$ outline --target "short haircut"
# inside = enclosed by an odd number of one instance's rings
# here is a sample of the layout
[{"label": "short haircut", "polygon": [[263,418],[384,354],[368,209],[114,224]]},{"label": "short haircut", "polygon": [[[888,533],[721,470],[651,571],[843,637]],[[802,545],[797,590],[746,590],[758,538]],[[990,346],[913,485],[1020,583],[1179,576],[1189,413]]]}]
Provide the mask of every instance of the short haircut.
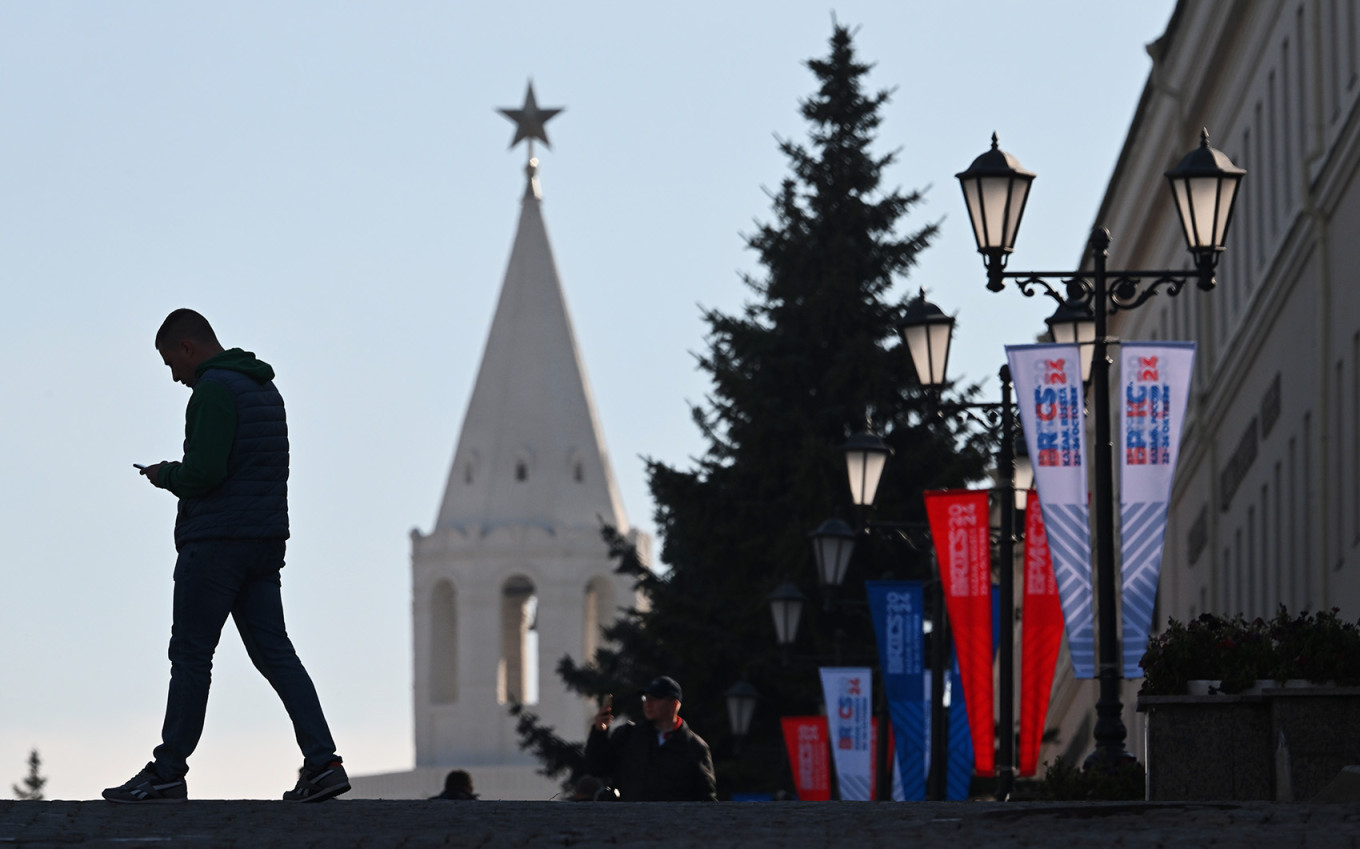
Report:
[{"label": "short haircut", "polygon": [[445,784],[445,792],[452,792],[460,790],[471,793],[473,789],[471,776],[467,771],[461,770],[453,770],[447,774]]},{"label": "short haircut", "polygon": [[159,350],[165,346],[186,338],[191,339],[196,342],[220,345],[214,332],[206,317],[191,309],[181,308],[173,311],[166,317],[155,336],[155,347]]}]

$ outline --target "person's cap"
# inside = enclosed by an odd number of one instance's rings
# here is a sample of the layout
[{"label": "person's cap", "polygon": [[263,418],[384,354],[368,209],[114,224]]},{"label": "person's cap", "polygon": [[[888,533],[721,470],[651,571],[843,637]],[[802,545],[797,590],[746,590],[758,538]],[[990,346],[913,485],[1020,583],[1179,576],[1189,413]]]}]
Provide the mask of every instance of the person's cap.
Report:
[{"label": "person's cap", "polygon": [[667,676],[661,676],[651,681],[641,692],[645,696],[656,698],[665,698],[683,701],[683,697],[681,687],[674,679]]}]

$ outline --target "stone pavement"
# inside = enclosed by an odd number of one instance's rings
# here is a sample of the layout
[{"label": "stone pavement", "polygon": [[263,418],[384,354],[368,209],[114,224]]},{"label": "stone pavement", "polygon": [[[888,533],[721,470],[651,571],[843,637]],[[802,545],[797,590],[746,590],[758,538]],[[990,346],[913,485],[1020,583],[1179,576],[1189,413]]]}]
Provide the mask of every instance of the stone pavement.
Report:
[{"label": "stone pavement", "polygon": [[973,849],[977,847],[1190,847],[1360,847],[1360,803],[993,803],[623,803],[376,801],[343,799],[315,805],[254,801],[192,801],[186,804],[135,806],[102,802],[0,802],[0,846],[45,847],[394,847],[705,847],[910,847],[914,849]]}]

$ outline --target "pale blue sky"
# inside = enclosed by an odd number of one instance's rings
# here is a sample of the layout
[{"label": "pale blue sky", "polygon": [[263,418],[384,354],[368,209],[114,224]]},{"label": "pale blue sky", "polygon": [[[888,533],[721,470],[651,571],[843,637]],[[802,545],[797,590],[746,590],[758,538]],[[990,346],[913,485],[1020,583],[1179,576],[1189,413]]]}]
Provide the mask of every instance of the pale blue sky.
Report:
[{"label": "pale blue sky", "polygon": [[[524,148],[506,151],[514,129],[494,108],[520,105],[529,76],[542,106],[567,108],[548,127],[553,149],[540,152],[545,218],[626,507],[635,524],[652,529],[641,455],[681,464],[703,448],[685,405],[708,391],[691,353],[704,349],[699,304],[735,310],[747,297],[738,272],[760,272],[741,237],[769,215],[766,193],[788,173],[773,137],[805,137],[796,102],[814,89],[804,60],[826,54],[833,6],[800,0],[651,4],[592,2],[25,2],[0,3],[0,343],[5,354],[0,527],[0,790],[22,777],[29,747],[42,750],[50,798],[91,798],[137,771],[158,739],[168,665],[174,499],[147,487],[130,464],[178,457],[186,390],[171,383],[151,340],[168,310],[189,305],[208,315],[226,344],[249,348],[274,365],[290,408],[293,536],[283,583],[291,630],[354,774],[412,765],[409,530],[430,530],[504,270],[522,193]],[[859,56],[876,64],[869,85],[897,89],[885,111],[879,150],[902,149],[888,182],[931,191],[909,228],[943,218],[943,234],[906,281],[959,318],[953,374],[978,379],[994,375],[1005,343],[1032,340],[1050,303],[986,291],[954,174],[987,148],[991,133],[1037,175],[1015,261],[1021,268],[1075,265],[1151,65],[1143,46],[1163,33],[1173,0],[925,3],[912,0],[848,0],[834,4],[836,19],[856,27]],[[229,631],[219,653],[205,739],[190,764],[193,797],[277,797],[301,763],[283,710]]]}]

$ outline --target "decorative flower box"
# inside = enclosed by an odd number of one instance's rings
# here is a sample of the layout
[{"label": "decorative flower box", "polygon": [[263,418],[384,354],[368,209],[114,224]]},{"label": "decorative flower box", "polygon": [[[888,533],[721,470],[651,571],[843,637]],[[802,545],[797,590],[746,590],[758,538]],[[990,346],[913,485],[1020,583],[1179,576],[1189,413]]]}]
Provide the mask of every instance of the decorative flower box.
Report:
[{"label": "decorative flower box", "polygon": [[1360,687],[1265,687],[1256,695],[1139,695],[1137,708],[1146,715],[1146,765],[1149,801],[1186,800],[1310,800],[1346,766],[1360,764]]}]

